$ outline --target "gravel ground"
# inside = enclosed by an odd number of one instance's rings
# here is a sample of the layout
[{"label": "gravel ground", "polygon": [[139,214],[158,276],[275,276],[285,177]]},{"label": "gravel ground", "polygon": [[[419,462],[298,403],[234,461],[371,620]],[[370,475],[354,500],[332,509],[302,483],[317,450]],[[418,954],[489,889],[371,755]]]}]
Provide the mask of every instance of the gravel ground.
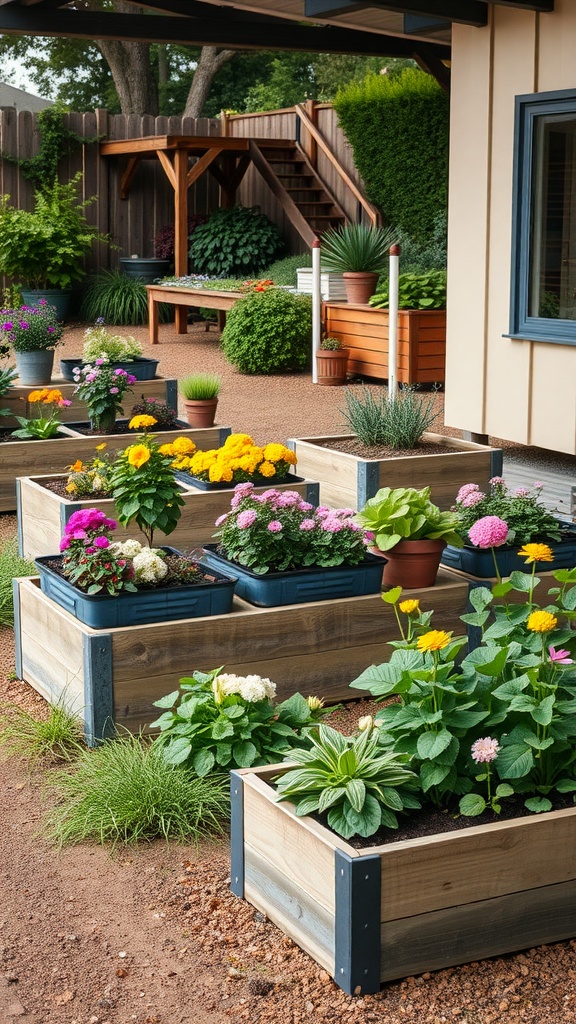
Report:
[{"label": "gravel ground", "polygon": [[[354,998],[344,995],[315,963],[250,906],[231,895],[226,841],[196,850],[155,845],[114,852],[86,845],[57,852],[48,846],[42,836],[42,773],[29,774],[12,761],[0,763],[0,1024],[244,1024],[301,1024],[311,1021],[357,1024],[497,1024],[571,1024],[576,1021],[576,940],[407,979],[386,986],[379,995]],[[312,386],[307,374],[246,378],[223,363],[215,331],[193,330],[187,339],[177,338],[167,326],[160,328],[160,345],[153,349],[147,344],[145,328],[132,331],[145,342],[145,355],[159,354],[161,374],[170,377],[206,370],[220,372],[224,380],[218,420],[236,430],[252,433],[257,442],[341,431],[342,391]],[[0,629],[0,697],[42,715],[45,704],[29,687],[12,678],[14,659],[12,631]],[[348,705],[334,721],[345,732],[361,713],[370,713],[371,703]],[[79,354],[83,327],[66,331],[65,355]],[[0,541],[16,534],[15,516],[0,515]],[[434,425],[440,432],[459,433]]]}]

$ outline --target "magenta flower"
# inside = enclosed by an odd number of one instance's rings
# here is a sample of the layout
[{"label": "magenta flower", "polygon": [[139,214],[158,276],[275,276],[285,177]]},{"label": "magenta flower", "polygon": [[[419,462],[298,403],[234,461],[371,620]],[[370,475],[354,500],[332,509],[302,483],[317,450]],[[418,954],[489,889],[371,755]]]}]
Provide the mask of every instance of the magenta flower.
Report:
[{"label": "magenta flower", "polygon": [[8,321],[3,324],[3,329],[6,331],[11,331],[13,328],[13,323]]},{"label": "magenta flower", "polygon": [[109,547],[109,541],[107,537],[103,536],[99,536],[95,538],[94,543],[95,547],[101,549]]},{"label": "magenta flower", "polygon": [[556,650],[552,644],[549,648],[549,656],[552,663],[559,664],[563,664],[565,665],[574,664],[573,659],[570,658],[570,651],[562,649]]},{"label": "magenta flower", "polygon": [[24,321],[19,321],[19,326],[24,330],[29,328],[29,326],[28,322]]},{"label": "magenta flower", "polygon": [[117,376],[127,376],[127,372],[124,370],[120,368],[116,368],[114,371],[114,375]]},{"label": "magenta flower", "polygon": [[97,550],[97,548],[92,545],[88,546],[87,546],[85,550],[87,554],[95,554]]},{"label": "magenta flower", "polygon": [[105,360],[101,358],[97,358],[94,363],[98,366],[104,365],[105,361]]},{"label": "magenta flower", "polygon": [[471,753],[473,760],[477,763],[489,763],[495,760],[500,749],[500,746],[497,740],[490,737],[485,737],[477,740],[472,744]]},{"label": "magenta flower", "polygon": [[505,544],[508,534],[508,526],[506,522],[497,516],[485,516],[472,525],[468,532],[469,538],[472,544],[483,549],[500,546]]},{"label": "magenta flower", "polygon": [[59,546],[60,553],[68,549],[70,545],[70,541],[69,537],[65,535],[61,540]]},{"label": "magenta flower", "polygon": [[238,515],[237,524],[240,529],[245,529],[251,526],[257,518],[257,512],[253,509],[246,509]]},{"label": "magenta flower", "polygon": [[48,326],[47,331],[47,333],[54,333],[54,327],[52,326]]},{"label": "magenta flower", "polygon": [[282,531],[283,527],[282,523],[277,520],[272,520],[268,525],[268,529],[270,532],[277,533]]}]

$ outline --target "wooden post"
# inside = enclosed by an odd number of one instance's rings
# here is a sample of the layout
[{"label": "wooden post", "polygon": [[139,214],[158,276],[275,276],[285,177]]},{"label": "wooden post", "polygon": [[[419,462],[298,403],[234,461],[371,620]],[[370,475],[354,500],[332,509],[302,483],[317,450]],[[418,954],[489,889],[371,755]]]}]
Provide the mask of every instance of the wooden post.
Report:
[{"label": "wooden post", "polygon": [[[187,275],[188,265],[187,198],[187,184],[188,154],[186,150],[177,148],[174,154],[175,187],[174,192],[175,216],[175,275],[182,276]],[[185,334],[187,330],[187,306],[175,306],[175,329],[178,334]]]},{"label": "wooden post", "polygon": [[[306,133],[306,143],[305,150],[312,166],[315,170],[317,167],[317,151],[318,149],[316,141],[310,134]],[[317,115],[316,102],[313,100],[307,100],[305,106],[306,112],[311,122],[317,127]]]}]

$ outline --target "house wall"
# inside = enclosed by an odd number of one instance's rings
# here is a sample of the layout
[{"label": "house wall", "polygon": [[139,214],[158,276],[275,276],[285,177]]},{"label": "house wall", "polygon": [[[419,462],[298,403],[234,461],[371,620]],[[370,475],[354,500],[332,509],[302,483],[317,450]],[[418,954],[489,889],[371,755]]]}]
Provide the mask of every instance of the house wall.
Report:
[{"label": "house wall", "polygon": [[554,13],[542,14],[501,6],[490,6],[490,24],[484,29],[453,25],[448,275],[449,289],[448,299],[445,408],[447,424],[499,438],[576,454],[576,346],[513,340],[503,337],[509,329],[513,164],[514,96],[576,87],[576,5],[573,0],[556,0]]}]

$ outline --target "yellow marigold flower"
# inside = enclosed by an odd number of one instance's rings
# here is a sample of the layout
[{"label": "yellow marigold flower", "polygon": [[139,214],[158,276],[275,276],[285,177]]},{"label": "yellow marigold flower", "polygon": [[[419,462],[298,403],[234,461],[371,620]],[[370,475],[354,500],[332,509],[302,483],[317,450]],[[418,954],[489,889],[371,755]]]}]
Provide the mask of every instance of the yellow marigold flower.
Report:
[{"label": "yellow marigold flower", "polygon": [[539,610],[531,613],[528,618],[527,623],[527,628],[532,631],[536,632],[545,633],[552,631],[556,627],[558,619],[551,613],[543,610]]},{"label": "yellow marigold flower", "polygon": [[196,446],[192,440],[186,436],[176,438],[173,444],[173,453],[180,455],[190,455],[196,451]]},{"label": "yellow marigold flower", "polygon": [[68,483],[65,489],[69,493],[73,493],[77,491],[77,486],[73,483]]},{"label": "yellow marigold flower", "polygon": [[263,461],[259,467],[259,473],[263,476],[268,478],[276,475],[276,470],[274,465],[267,461]]},{"label": "yellow marigold flower", "polygon": [[441,650],[450,644],[451,640],[451,635],[445,631],[433,630],[423,635],[418,638],[417,643],[418,649],[424,652],[429,651]]},{"label": "yellow marigold flower", "polygon": [[28,398],[29,403],[35,403],[43,401],[48,393],[48,389],[46,388],[39,390],[35,390],[29,393]]},{"label": "yellow marigold flower", "polygon": [[107,443],[105,442],[96,446],[96,451],[100,451],[104,450],[107,446]]},{"label": "yellow marigold flower", "polygon": [[82,460],[78,459],[75,463],[70,466],[70,471],[73,472],[81,472],[83,469],[83,464]]},{"label": "yellow marigold flower", "polygon": [[526,543],[518,552],[519,556],[525,558],[527,564],[538,562],[552,562],[554,558],[553,552],[549,545],[539,543]]},{"label": "yellow marigold flower", "polygon": [[149,448],[145,445],[142,444],[138,445],[134,445],[127,449],[127,454],[128,462],[136,468],[140,468],[143,465],[150,459],[151,455]]},{"label": "yellow marigold flower", "polygon": [[156,418],[150,415],[144,414],[132,417],[128,425],[129,429],[141,429],[150,427],[158,422]]},{"label": "yellow marigold flower", "polygon": [[419,601],[418,599],[409,599],[399,603],[399,608],[402,613],[409,615],[420,610]]},{"label": "yellow marigold flower", "polygon": [[59,404],[64,401],[62,393],[59,389],[53,389],[48,391],[42,401],[46,404]]},{"label": "yellow marigold flower", "polygon": [[172,443],[165,443],[160,446],[158,450],[161,455],[170,456],[176,454]]}]

